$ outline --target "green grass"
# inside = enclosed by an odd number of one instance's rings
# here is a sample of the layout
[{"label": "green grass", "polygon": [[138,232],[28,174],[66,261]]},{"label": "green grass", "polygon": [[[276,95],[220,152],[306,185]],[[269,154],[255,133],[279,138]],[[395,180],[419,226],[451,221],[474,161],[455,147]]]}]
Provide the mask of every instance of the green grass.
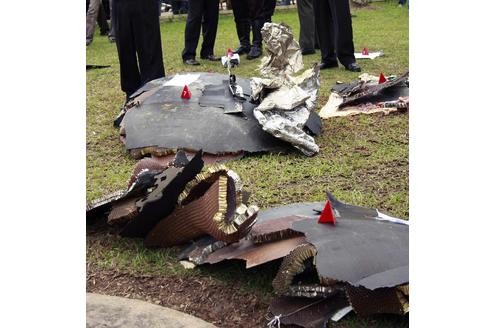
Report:
[{"label": "green grass", "polygon": [[[295,152],[288,155],[269,154],[255,155],[231,162],[227,165],[238,172],[252,194],[251,200],[262,208],[274,205],[303,201],[321,201],[329,189],[341,200],[354,204],[378,208],[385,213],[407,219],[409,215],[408,186],[408,115],[378,115],[337,118],[324,121],[324,133],[316,140],[321,150],[317,156],[309,158]],[[86,183],[87,201],[92,200],[117,189],[123,189],[136,162],[126,152],[112,124],[125,95],[120,89],[119,66],[115,44],[110,44],[105,37],[97,36],[87,50],[87,64],[112,65],[107,69],[91,70],[87,72],[87,168]],[[236,280],[242,275],[246,288],[266,295],[271,293],[270,284],[277,266],[246,270],[238,263],[223,264],[185,271],[177,262],[175,249],[150,250],[143,248],[141,240],[127,239],[104,234],[88,235],[87,263],[105,268],[115,268],[143,274],[178,275],[211,275],[221,280]],[[400,74],[408,69],[408,9],[396,7],[396,1],[376,3],[367,8],[353,10],[354,43],[356,51],[366,47],[371,51],[383,50],[386,55],[375,60],[359,60],[363,72],[374,74]],[[161,21],[161,30],[164,61],[167,76],[191,69],[182,64],[181,55],[184,39],[185,16]],[[215,51],[218,56],[238,44],[232,15],[220,15]],[[330,87],[337,81],[351,81],[360,74],[339,69],[321,71],[321,84],[318,111],[328,99]],[[403,321],[397,323],[391,319],[371,319],[367,321],[353,317],[342,324],[346,327],[376,326],[371,321],[377,320],[380,327],[405,325]],[[282,22],[292,27],[295,35],[299,34],[297,10],[276,11],[273,22]],[[250,61],[243,59],[235,74],[247,78],[258,75],[255,70],[260,60]],[[223,72],[219,64],[201,61],[203,65],[193,68],[198,71]],[[318,51],[316,55],[304,56],[305,68],[320,60]]]}]

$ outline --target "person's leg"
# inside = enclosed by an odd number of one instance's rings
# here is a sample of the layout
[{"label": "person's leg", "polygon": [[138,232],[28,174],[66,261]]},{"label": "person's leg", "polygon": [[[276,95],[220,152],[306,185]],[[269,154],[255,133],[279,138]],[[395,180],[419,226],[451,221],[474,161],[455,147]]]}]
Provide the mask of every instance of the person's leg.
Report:
[{"label": "person's leg", "polygon": [[264,0],[263,2],[262,15],[264,19],[264,22],[271,22],[271,19],[274,13],[276,5],[276,0]]},{"label": "person's leg", "polygon": [[185,42],[184,48],[182,52],[182,57],[183,61],[190,59],[195,59],[196,53],[196,49],[198,44],[201,31],[201,27],[203,12],[203,5],[205,0],[189,0],[189,10],[188,12],[185,30]]},{"label": "person's leg", "polygon": [[341,64],[347,68],[349,65],[356,62],[354,54],[353,34],[351,17],[349,4],[349,0],[336,0],[331,2],[332,19],[336,22],[336,46],[337,56]]},{"label": "person's leg", "polygon": [[101,5],[101,0],[90,0],[89,6],[86,15],[86,45],[88,45],[92,42],[96,25],[97,17],[100,5]]},{"label": "person's leg", "polygon": [[239,39],[240,45],[234,52],[235,52],[241,55],[245,53],[248,53],[251,47],[250,38],[250,28],[249,15],[248,8],[246,0],[232,0],[231,4],[234,16],[237,34]]},{"label": "person's leg", "polygon": [[115,22],[114,24],[115,19],[113,16],[113,1],[115,0],[109,0],[110,18],[110,30],[108,36],[109,41],[111,42],[115,42]]},{"label": "person's leg", "polygon": [[117,0],[114,0],[113,6],[116,42],[120,66],[121,88],[126,94],[126,99],[140,87],[141,81],[136,54],[136,50],[134,40],[134,35],[132,25],[133,24],[132,19],[134,15],[134,2]]},{"label": "person's leg", "polygon": [[214,55],[214,48],[217,31],[219,14],[219,0],[205,0],[204,3],[203,16],[204,22],[203,27],[203,40],[200,54],[201,58],[207,58]]},{"label": "person's leg", "polygon": [[262,54],[262,40],[261,29],[264,24],[264,17],[262,16],[263,0],[248,0],[249,8],[249,13],[253,35],[252,47],[246,58],[249,59],[259,58]]},{"label": "person's leg", "polygon": [[164,68],[159,19],[159,11],[156,0],[137,0],[135,19],[132,26],[134,31],[136,48],[138,57],[141,82],[140,86],[152,80],[166,76]]},{"label": "person's leg", "polygon": [[110,29],[107,22],[105,9],[103,3],[102,3],[99,8],[97,17],[97,21],[100,31],[100,35],[107,35]]},{"label": "person's leg", "polygon": [[330,8],[329,0],[315,0],[313,4],[317,29],[317,31],[319,38],[319,44],[321,51],[321,60],[322,64],[328,67],[334,67],[338,66],[337,60],[335,52],[334,25]]},{"label": "person's leg", "polygon": [[301,49],[303,55],[315,53],[315,47],[314,49],[315,39],[315,20],[313,8],[313,0],[297,0],[297,6],[298,14],[300,25],[300,29],[299,42]]}]

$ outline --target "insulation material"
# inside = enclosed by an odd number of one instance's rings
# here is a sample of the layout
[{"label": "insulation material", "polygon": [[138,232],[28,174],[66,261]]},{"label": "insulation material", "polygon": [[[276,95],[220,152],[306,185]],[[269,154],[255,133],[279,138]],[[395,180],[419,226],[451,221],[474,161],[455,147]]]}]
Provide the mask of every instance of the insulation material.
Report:
[{"label": "insulation material", "polygon": [[[228,77],[222,74],[212,73],[197,73],[200,77],[188,85],[192,95],[191,99],[185,100],[180,97],[183,86],[163,85],[174,76],[151,81],[146,84],[132,96],[122,121],[120,134],[126,148],[135,159],[150,155],[163,156],[172,154],[179,150],[195,152],[201,149],[207,154],[214,155],[237,154],[245,152],[269,152],[284,153],[291,149],[290,144],[278,139],[264,131],[253,114],[254,105],[247,101],[242,102],[242,113],[227,116],[224,111],[237,105],[228,89]],[[250,92],[249,80],[238,78],[236,82],[243,88],[243,93],[249,97]]]},{"label": "insulation material", "polygon": [[145,247],[165,247],[184,243],[206,234],[212,236],[217,240],[229,243],[237,241],[247,234],[255,221],[258,208],[254,206],[247,207],[244,203],[236,207],[236,192],[234,179],[227,175],[226,171],[221,170],[207,175],[203,175],[200,182],[196,183],[192,188],[187,186],[179,198],[179,205],[172,214],[162,220],[150,231],[145,240]]},{"label": "insulation material", "polygon": [[370,114],[379,112],[387,114],[394,112],[408,111],[409,107],[409,86],[408,81],[409,73],[407,72],[398,77],[389,77],[389,80],[381,84],[378,83],[378,77],[366,74],[362,74],[359,80],[346,84],[338,84],[334,86],[327,102],[324,107],[320,110],[319,114],[321,118],[345,116],[360,114]]},{"label": "insulation material", "polygon": [[263,112],[272,109],[276,109],[289,111],[301,105],[305,104],[306,100],[309,99],[310,95],[302,89],[296,85],[294,87],[290,87],[284,86],[268,94],[263,100],[256,110]]}]

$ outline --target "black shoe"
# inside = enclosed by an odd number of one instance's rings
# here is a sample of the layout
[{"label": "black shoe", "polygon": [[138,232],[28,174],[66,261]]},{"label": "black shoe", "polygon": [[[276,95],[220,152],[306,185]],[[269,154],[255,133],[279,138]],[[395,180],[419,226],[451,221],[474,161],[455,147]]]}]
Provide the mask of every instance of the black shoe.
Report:
[{"label": "black shoe", "polygon": [[205,57],[201,57],[201,59],[205,60],[214,61],[219,61],[222,59],[219,57],[217,57],[212,54],[210,55],[209,55]]},{"label": "black shoe", "polygon": [[199,62],[192,58],[193,59],[188,59],[183,61],[183,63],[187,65],[191,65],[196,66],[201,64]]},{"label": "black shoe", "polygon": [[301,52],[303,56],[305,55],[309,55],[317,53],[316,52],[313,48],[312,50],[306,49],[301,49]]},{"label": "black shoe", "polygon": [[112,43],[116,42],[116,41],[115,37],[109,36],[108,39],[110,43]]},{"label": "black shoe", "polygon": [[233,51],[233,53],[241,55],[249,53],[251,49],[251,47],[240,45],[237,49]]},{"label": "black shoe", "polygon": [[361,69],[359,65],[355,62],[352,63],[345,66],[345,68],[346,70],[354,72],[361,72]]},{"label": "black shoe", "polygon": [[319,65],[320,70],[323,69],[334,68],[338,67],[338,63],[336,62],[321,62]]},{"label": "black shoe", "polygon": [[248,53],[246,58],[249,60],[257,58],[261,56],[262,55],[262,51],[261,47],[256,46],[252,46],[250,52]]}]

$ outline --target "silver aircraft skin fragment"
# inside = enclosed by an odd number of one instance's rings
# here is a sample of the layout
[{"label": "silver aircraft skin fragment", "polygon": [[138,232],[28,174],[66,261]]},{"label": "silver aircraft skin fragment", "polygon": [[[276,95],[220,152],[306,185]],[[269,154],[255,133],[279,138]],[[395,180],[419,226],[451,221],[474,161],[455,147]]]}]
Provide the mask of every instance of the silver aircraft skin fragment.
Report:
[{"label": "silver aircraft skin fragment", "polygon": [[319,77],[319,69],[316,65],[297,76],[292,75],[301,70],[303,66],[301,51],[298,43],[294,40],[291,29],[283,24],[265,23],[262,30],[262,35],[269,56],[264,57],[259,70],[264,78],[252,77],[250,83],[252,100],[260,101],[258,107],[253,110],[253,114],[265,131],[282,140],[289,142],[307,156],[312,156],[319,152],[319,148],[313,137],[304,131],[305,123],[309,120],[310,112],[315,109],[320,84]]}]

